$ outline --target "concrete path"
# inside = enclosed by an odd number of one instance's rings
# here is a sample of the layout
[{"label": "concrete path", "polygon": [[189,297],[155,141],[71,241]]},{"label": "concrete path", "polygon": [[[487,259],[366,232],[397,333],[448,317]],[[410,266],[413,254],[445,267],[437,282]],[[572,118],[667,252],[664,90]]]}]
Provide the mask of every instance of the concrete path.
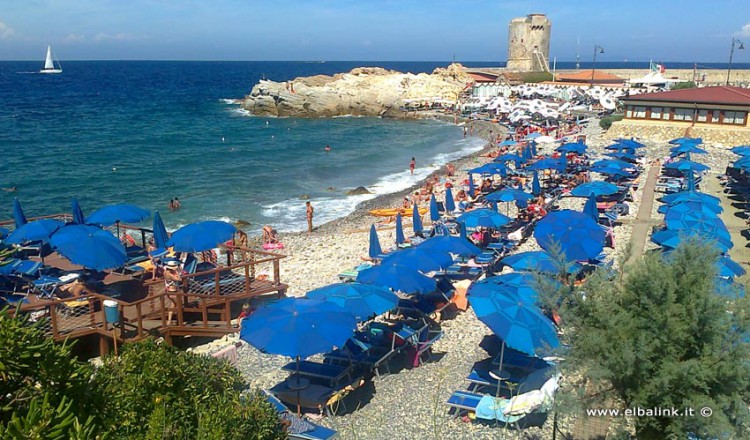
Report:
[{"label": "concrete path", "polygon": [[632,227],[631,240],[631,255],[625,265],[630,265],[639,259],[643,253],[650,229],[653,225],[658,223],[659,219],[652,219],[652,213],[655,194],[655,186],[661,167],[661,163],[654,163],[650,167],[646,181],[644,184],[641,201],[637,216],[631,223]]}]

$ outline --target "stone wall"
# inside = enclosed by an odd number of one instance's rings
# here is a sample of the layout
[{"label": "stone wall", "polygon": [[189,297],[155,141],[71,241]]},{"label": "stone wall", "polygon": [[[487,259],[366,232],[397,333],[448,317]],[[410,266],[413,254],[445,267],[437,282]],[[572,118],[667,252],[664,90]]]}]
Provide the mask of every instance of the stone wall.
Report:
[{"label": "stone wall", "polygon": [[609,130],[605,133],[605,137],[609,139],[635,137],[649,139],[660,142],[664,142],[681,137],[701,137],[705,143],[721,144],[730,147],[741,145],[750,145],[750,129],[746,128],[714,127],[709,127],[698,125],[692,126],[688,123],[682,124],[660,124],[652,122],[644,122],[629,120],[624,120],[613,123]]}]

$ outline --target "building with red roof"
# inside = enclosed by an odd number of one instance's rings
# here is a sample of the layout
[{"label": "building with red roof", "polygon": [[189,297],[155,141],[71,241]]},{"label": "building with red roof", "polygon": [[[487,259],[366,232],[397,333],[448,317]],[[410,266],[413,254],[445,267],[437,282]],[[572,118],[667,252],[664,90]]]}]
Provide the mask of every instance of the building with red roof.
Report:
[{"label": "building with red roof", "polygon": [[566,73],[561,73],[555,74],[555,82],[576,83],[607,85],[624,85],[625,79],[619,77],[600,70],[583,70],[578,72]]}]

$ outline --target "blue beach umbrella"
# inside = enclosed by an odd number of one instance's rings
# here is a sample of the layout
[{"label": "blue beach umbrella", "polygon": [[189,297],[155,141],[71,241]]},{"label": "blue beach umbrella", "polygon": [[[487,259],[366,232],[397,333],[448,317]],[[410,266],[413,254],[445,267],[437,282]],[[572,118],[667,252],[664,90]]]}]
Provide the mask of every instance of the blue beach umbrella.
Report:
[{"label": "blue beach umbrella", "polygon": [[585,153],[588,147],[584,143],[578,142],[573,143],[566,143],[555,149],[557,150],[555,151],[567,153],[572,152],[580,155]]},{"label": "blue beach umbrella", "polygon": [[562,210],[548,214],[538,222],[533,235],[543,250],[549,251],[555,246],[559,245],[561,251],[568,261],[581,261],[595,258],[601,253],[606,235],[603,229],[588,215],[572,210]]},{"label": "blue beach umbrella", "polygon": [[406,293],[429,293],[435,291],[437,287],[435,280],[421,273],[417,270],[409,267],[388,264],[390,265],[381,265],[360,271],[357,276],[356,281],[362,283],[380,285],[394,290]]},{"label": "blue beach umbrella", "polygon": [[399,298],[391,291],[386,287],[370,284],[364,284],[363,283],[339,283],[333,284],[307,292],[306,296],[311,299],[318,299],[327,301],[337,305],[346,311],[354,315],[358,321],[364,320],[374,315],[378,315],[392,309],[398,305]]},{"label": "blue beach umbrella", "polygon": [[470,170],[469,172],[473,174],[482,174],[480,175],[488,174],[492,175],[497,174],[502,176],[506,176],[508,170],[506,166],[501,163],[495,162],[491,162]]},{"label": "blue beach umbrella", "polygon": [[447,188],[445,192],[445,208],[447,213],[451,213],[455,211],[456,209],[455,202],[452,195],[452,191],[451,188]]},{"label": "blue beach umbrella", "polygon": [[513,146],[517,144],[517,142],[512,140],[505,140],[498,144],[498,146]]},{"label": "blue beach umbrella", "polygon": [[706,150],[700,148],[693,144],[684,144],[670,149],[670,156],[673,157],[683,154],[688,154],[686,155],[695,154],[707,154]]},{"label": "blue beach umbrella", "polygon": [[21,244],[31,242],[41,241],[45,243],[49,241],[50,236],[65,225],[62,221],[51,219],[41,219],[26,223],[15,229],[5,241],[7,244]]},{"label": "blue beach umbrella", "polygon": [[435,271],[447,268],[453,264],[453,260],[448,252],[424,249],[420,246],[397,251],[386,256],[382,261],[381,266],[394,265],[408,267],[423,272]]},{"label": "blue beach umbrella", "polygon": [[554,259],[546,252],[542,251],[527,251],[505,257],[499,262],[510,267],[517,271],[536,271],[549,274],[557,275],[564,271],[568,273],[576,273],[583,267],[577,263],[569,264],[565,267],[561,267],[561,262]]},{"label": "blue beach umbrella", "polygon": [[510,153],[506,153],[494,159],[493,162],[505,162],[512,161],[516,163],[517,164],[523,160],[523,159],[520,155]]},{"label": "blue beach umbrella", "polygon": [[599,214],[597,205],[596,196],[592,195],[588,197],[588,198],[582,210],[583,213],[590,216],[593,219],[598,222]]},{"label": "blue beach umbrella", "polygon": [[0,227],[0,240],[4,239],[8,236],[9,232],[9,230],[5,228]]},{"label": "blue beach umbrella", "polygon": [[186,225],[175,231],[167,242],[167,246],[173,247],[175,251],[182,252],[203,252],[214,248],[218,245],[232,238],[236,230],[234,226],[226,222],[220,221],[203,221]]},{"label": "blue beach umbrella", "polygon": [[116,204],[103,207],[95,211],[86,218],[86,223],[107,226],[119,223],[137,223],[149,217],[151,213],[147,210],[130,204]]},{"label": "blue beach umbrella", "polygon": [[153,235],[155,243],[154,243],[157,248],[166,249],[169,237],[161,217],[158,211],[155,211],[153,221]]},{"label": "blue beach umbrella", "polygon": [[674,230],[691,230],[702,231],[708,234],[709,237],[716,236],[731,240],[730,234],[722,220],[717,215],[708,205],[694,202],[684,202],[669,207],[665,215],[665,221],[667,229]]},{"label": "blue beach umbrella", "polygon": [[574,188],[571,192],[572,196],[583,197],[610,195],[614,194],[619,191],[619,187],[613,183],[602,181],[593,181],[584,183]]},{"label": "blue beach umbrella", "polygon": [[611,177],[622,177],[630,175],[629,172],[619,168],[605,167],[591,167],[590,171],[598,173],[607,175]]},{"label": "blue beach umbrella", "polygon": [[718,236],[710,236],[709,232],[697,230],[681,230],[665,229],[653,233],[651,237],[651,241],[660,246],[670,249],[675,249],[682,243],[687,240],[696,240],[704,243],[708,243],[715,247],[719,252],[724,253],[733,247],[731,240]]},{"label": "blue beach umbrella", "polygon": [[120,267],[128,260],[124,247],[112,233],[94,226],[75,224],[68,224],[55,232],[51,237],[49,242],[53,249],[73,263],[95,270],[102,270]]},{"label": "blue beach umbrella", "polygon": [[670,144],[674,145],[693,144],[697,145],[702,143],[702,138],[701,138],[680,137],[680,138],[673,139],[668,142]]},{"label": "blue beach umbrella", "polygon": [[674,202],[666,204],[666,203],[659,207],[657,211],[662,214],[666,214],[669,210],[676,206],[684,203],[688,203],[699,204],[702,211],[709,211],[717,215],[721,213],[724,209],[719,205],[713,203],[709,201],[705,201],[697,197],[686,196]]},{"label": "blue beach umbrella", "polygon": [[508,202],[520,200],[529,200],[534,198],[532,195],[521,190],[510,187],[507,187],[500,190],[491,193],[484,197],[486,200],[492,202]]},{"label": "blue beach umbrella", "polygon": [[525,169],[530,170],[534,170],[534,171],[538,170],[553,169],[558,170],[561,165],[561,161],[558,159],[548,158],[544,158],[530,165]]},{"label": "blue beach umbrella", "polygon": [[472,175],[470,172],[468,176],[469,186],[468,190],[470,198],[475,196],[475,187]]},{"label": "blue beach umbrella", "polygon": [[635,168],[634,164],[620,160],[614,159],[602,159],[592,164],[592,167],[603,168],[613,168],[617,169],[626,170]]},{"label": "blue beach umbrella", "polygon": [[374,223],[370,228],[369,241],[369,245],[368,254],[370,258],[375,259],[379,258],[382,253],[382,249],[379,242],[378,236],[376,230]]},{"label": "blue beach umbrella", "polygon": [[636,150],[634,147],[619,143],[616,143],[605,147],[606,150],[626,153],[629,154],[635,154]]},{"label": "blue beach umbrella", "polygon": [[[479,320],[489,327],[503,342],[503,353],[505,345],[522,352],[534,356],[541,356],[548,353],[549,349],[559,347],[559,342],[556,332],[550,320],[546,317],[533,305],[525,303],[518,296],[508,292],[487,290],[486,293],[469,295],[469,301]],[[503,355],[501,352],[501,369]]]},{"label": "blue beach umbrella", "polygon": [[467,235],[467,229],[465,225],[461,223],[457,223],[459,231],[459,237],[464,240],[468,240]]},{"label": "blue beach umbrella", "polygon": [[438,208],[437,201],[434,194],[431,194],[429,209],[430,211],[430,219],[433,223],[439,221],[440,219],[440,213]]},{"label": "blue beach umbrella", "polygon": [[441,252],[448,252],[452,254],[456,254],[463,257],[468,257],[478,255],[483,252],[479,248],[464,238],[449,236],[437,236],[426,240],[416,248],[418,249]]},{"label": "blue beach umbrella", "polygon": [[721,201],[718,197],[701,192],[685,191],[674,193],[665,196],[660,200],[667,204],[672,204],[684,201],[698,201],[702,203],[709,203],[718,206],[720,205]]},{"label": "blue beach umbrella", "polygon": [[667,168],[674,169],[685,172],[688,171],[701,172],[710,169],[708,166],[700,163],[687,160],[683,160],[675,162],[669,163],[664,166]]},{"label": "blue beach umbrella", "polygon": [[532,132],[525,136],[524,140],[528,141],[533,140],[541,136],[542,135],[538,132]]},{"label": "blue beach umbrella", "polygon": [[606,153],[606,156],[627,161],[629,162],[633,162],[637,160],[638,156],[628,152],[614,152],[612,153]]},{"label": "blue beach umbrella", "polygon": [[419,234],[423,231],[423,227],[421,219],[421,215],[419,211],[418,205],[415,203],[413,204],[412,223],[413,231],[415,235]]},{"label": "blue beach umbrella", "polygon": [[733,147],[730,151],[741,156],[745,156],[750,155],[750,145],[746,145],[748,146],[741,146]]},{"label": "blue beach umbrella", "polygon": [[541,185],[540,185],[538,173],[536,171],[533,173],[532,186],[532,193],[535,197],[536,196],[540,195],[542,191],[541,189]]},{"label": "blue beach umbrella", "polygon": [[[479,285],[482,283],[499,287],[499,291],[509,292],[517,296],[525,303],[531,305],[536,304],[539,296],[536,287],[538,283],[535,275],[530,273],[516,272],[489,277],[479,283],[472,283]],[[476,294],[476,292],[469,290],[468,294]]]},{"label": "blue beach umbrella", "polygon": [[715,265],[719,276],[732,278],[745,275],[746,272],[744,268],[727,256],[719,257]]},{"label": "blue beach umbrella", "polygon": [[489,209],[482,208],[466,212],[455,220],[459,223],[463,223],[468,228],[477,228],[479,227],[492,228],[496,229],[508,223],[510,223],[511,219],[504,215]]},{"label": "blue beach umbrella", "polygon": [[396,245],[399,245],[405,242],[405,238],[403,230],[403,226],[402,217],[400,213],[397,213],[396,218],[395,233],[395,237]]},{"label": "blue beach umbrella", "polygon": [[614,139],[614,141],[620,144],[625,145],[629,147],[634,149],[643,148],[645,147],[645,144],[638,142],[631,138],[632,139],[616,138],[618,139]]},{"label": "blue beach umbrella", "polygon": [[78,201],[76,197],[73,197],[71,204],[72,223],[84,225],[85,223],[85,217]]},{"label": "blue beach umbrella", "polygon": [[27,223],[27,219],[22,209],[18,198],[14,198],[13,205],[13,216],[16,229]]},{"label": "blue beach umbrella", "polygon": [[715,277],[715,291],[718,295],[729,298],[744,298],[746,292],[744,286],[736,283],[731,279],[724,278],[720,277]]}]

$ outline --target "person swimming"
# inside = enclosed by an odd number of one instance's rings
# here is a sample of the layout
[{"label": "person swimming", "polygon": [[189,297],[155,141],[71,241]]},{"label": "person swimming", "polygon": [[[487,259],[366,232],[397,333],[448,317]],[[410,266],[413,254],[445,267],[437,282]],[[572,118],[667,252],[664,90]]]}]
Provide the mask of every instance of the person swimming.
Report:
[{"label": "person swimming", "polygon": [[326,145],[325,148],[325,152],[327,153],[331,151],[331,149],[330,145]]},{"label": "person swimming", "polygon": [[15,186],[11,187],[3,187],[2,190],[8,192],[15,192],[17,191],[17,187]]}]

